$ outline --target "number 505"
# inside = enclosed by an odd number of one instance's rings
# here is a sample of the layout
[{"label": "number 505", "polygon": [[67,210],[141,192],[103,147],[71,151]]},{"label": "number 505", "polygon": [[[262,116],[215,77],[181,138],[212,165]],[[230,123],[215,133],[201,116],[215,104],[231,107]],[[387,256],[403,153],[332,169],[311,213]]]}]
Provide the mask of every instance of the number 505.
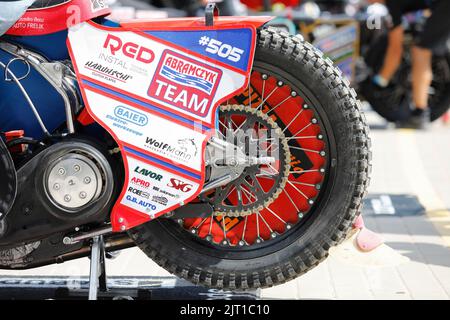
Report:
[{"label": "number 505", "polygon": [[237,62],[241,60],[241,56],[244,52],[245,51],[239,48],[233,47],[231,45],[222,43],[223,42],[213,39],[211,39],[206,49],[207,52],[217,55],[222,58],[225,58],[233,62]]}]

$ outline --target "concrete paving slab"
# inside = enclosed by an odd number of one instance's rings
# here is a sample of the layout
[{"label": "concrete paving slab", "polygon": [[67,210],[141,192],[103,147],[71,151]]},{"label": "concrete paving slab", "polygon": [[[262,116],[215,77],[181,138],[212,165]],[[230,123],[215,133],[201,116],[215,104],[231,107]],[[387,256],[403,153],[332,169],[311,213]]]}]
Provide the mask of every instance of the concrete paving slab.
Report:
[{"label": "concrete paving slab", "polygon": [[304,275],[298,279],[296,281],[299,293],[300,299],[333,299],[337,298],[336,293],[334,286],[331,286],[332,280],[331,276],[330,267],[327,259],[323,264]]}]

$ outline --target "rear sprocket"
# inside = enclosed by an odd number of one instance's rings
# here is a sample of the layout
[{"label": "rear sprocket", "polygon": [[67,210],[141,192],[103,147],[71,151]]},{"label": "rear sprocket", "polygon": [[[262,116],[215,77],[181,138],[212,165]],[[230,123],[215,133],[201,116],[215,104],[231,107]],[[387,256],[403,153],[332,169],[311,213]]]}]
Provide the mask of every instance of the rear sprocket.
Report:
[{"label": "rear sprocket", "polygon": [[[219,125],[220,135],[228,141],[233,141],[246,154],[253,153],[275,158],[275,162],[267,165],[254,164],[246,167],[238,178],[229,183],[201,196],[201,200],[210,203],[214,209],[214,215],[230,217],[244,217],[261,210],[273,203],[285,187],[288,179],[290,167],[290,152],[288,143],[283,131],[271,118],[259,110],[242,105],[221,105]],[[268,180],[273,180],[273,183],[264,187],[259,182],[258,177],[264,177]]]}]

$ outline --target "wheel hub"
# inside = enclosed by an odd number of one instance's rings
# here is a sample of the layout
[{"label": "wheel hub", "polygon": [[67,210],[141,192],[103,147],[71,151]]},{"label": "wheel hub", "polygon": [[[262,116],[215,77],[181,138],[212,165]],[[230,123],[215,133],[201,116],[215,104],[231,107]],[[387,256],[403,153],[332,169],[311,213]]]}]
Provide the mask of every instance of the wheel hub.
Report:
[{"label": "wheel hub", "polygon": [[[288,144],[283,132],[277,124],[265,114],[255,109],[241,105],[228,105],[221,108],[222,125],[227,127],[221,134],[228,141],[234,142],[241,151],[257,163],[247,163],[240,176],[226,185],[217,188],[213,191],[202,195],[201,200],[209,202],[214,208],[214,215],[232,217],[247,216],[268,206],[275,200],[285,187],[289,173],[290,165],[289,166],[290,153]],[[258,175],[273,178],[273,184],[269,187],[263,188],[257,180]],[[275,159],[275,163],[270,164],[264,160],[270,158]]]}]

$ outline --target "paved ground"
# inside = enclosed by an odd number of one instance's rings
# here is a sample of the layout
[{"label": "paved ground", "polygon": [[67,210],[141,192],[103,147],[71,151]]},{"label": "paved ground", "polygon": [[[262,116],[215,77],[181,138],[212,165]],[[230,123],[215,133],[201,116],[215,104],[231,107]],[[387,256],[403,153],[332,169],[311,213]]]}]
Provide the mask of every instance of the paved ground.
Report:
[{"label": "paved ground", "polygon": [[[416,132],[392,128],[370,111],[367,117],[372,127],[373,151],[373,172],[369,198],[365,201],[365,224],[371,229],[382,234],[388,246],[395,250],[384,248],[372,255],[362,254],[353,250],[351,241],[338,248],[333,255],[317,268],[296,280],[281,286],[261,291],[261,298],[290,299],[450,299],[450,291],[450,127],[437,122],[429,132]],[[108,261],[108,271],[109,275],[133,276],[166,276],[173,284],[180,283],[166,272],[157,266],[137,249],[130,249],[113,261]],[[28,271],[0,271],[0,275],[22,277],[28,275],[87,275],[89,270],[89,259],[83,259],[62,265],[46,267]],[[410,259],[397,266],[400,254]]]}]

